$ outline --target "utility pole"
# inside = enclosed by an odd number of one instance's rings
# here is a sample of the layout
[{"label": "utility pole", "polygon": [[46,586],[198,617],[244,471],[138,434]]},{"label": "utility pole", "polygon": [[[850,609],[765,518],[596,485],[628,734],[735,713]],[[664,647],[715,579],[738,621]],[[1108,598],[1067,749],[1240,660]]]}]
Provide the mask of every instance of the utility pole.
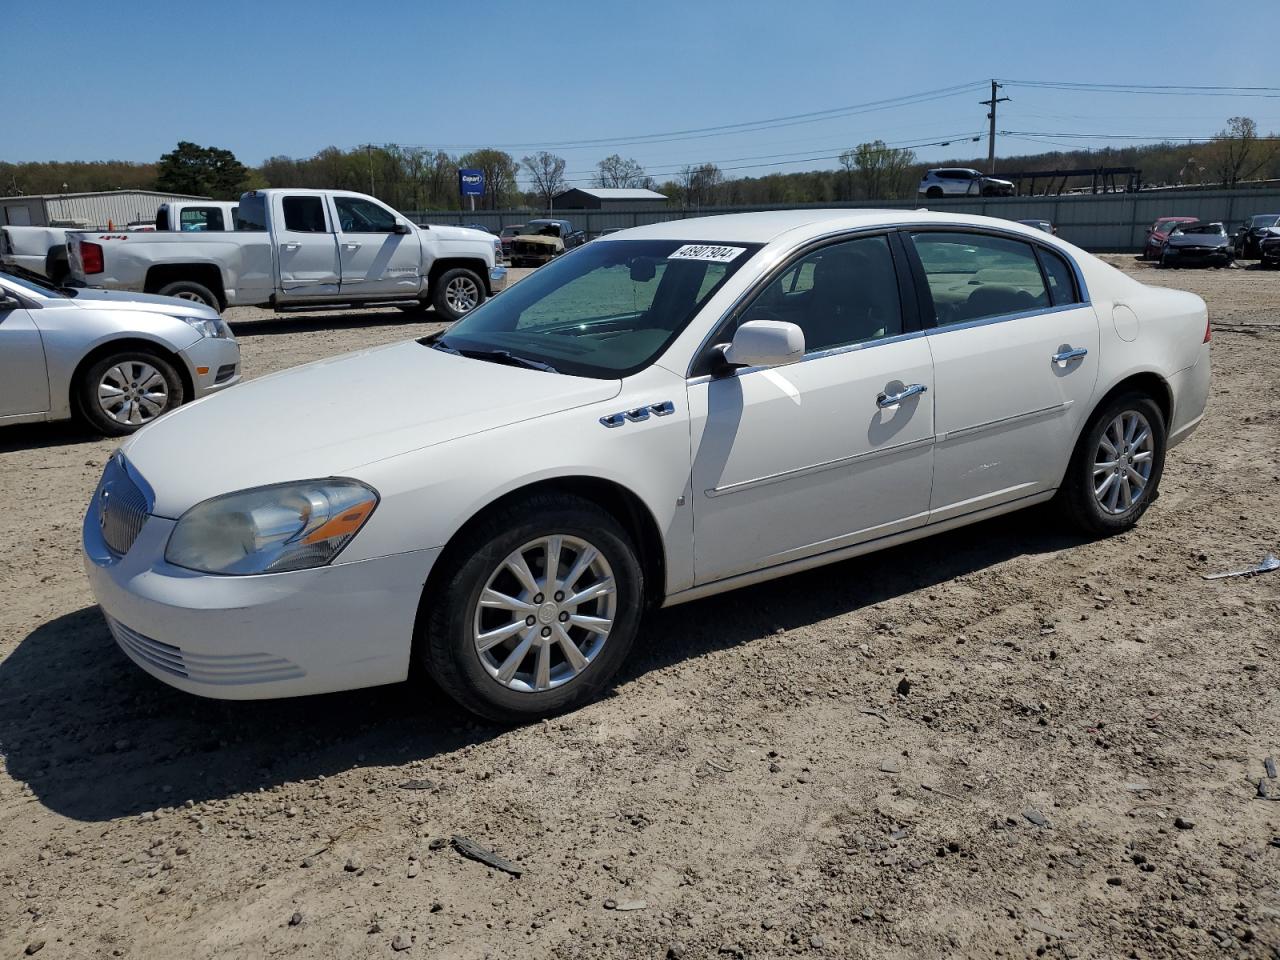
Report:
[{"label": "utility pole", "polygon": [[991,79],[991,99],[979,102],[990,107],[987,116],[989,120],[989,140],[988,173],[995,174],[995,149],[996,127],[996,105],[1000,102],[1010,101],[1012,99],[1006,96],[1002,97],[998,96],[998,91],[1003,87],[994,79]]}]

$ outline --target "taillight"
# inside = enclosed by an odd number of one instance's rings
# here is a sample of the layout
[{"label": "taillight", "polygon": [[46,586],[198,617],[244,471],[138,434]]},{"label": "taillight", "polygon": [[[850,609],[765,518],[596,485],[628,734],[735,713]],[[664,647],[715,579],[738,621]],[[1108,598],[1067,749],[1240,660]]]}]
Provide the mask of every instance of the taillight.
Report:
[{"label": "taillight", "polygon": [[1207,312],[1206,315],[1206,327],[1202,343],[1209,343],[1211,340],[1211,325]]},{"label": "taillight", "polygon": [[104,273],[104,264],[103,249],[101,245],[91,242],[82,240],[79,242],[80,260],[83,271],[86,275]]}]

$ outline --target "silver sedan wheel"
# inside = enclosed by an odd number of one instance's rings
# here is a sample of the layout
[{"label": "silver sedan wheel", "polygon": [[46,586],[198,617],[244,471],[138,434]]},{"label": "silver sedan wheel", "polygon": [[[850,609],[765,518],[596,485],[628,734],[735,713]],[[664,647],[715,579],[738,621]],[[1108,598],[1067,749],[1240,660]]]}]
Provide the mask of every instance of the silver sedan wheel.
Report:
[{"label": "silver sedan wheel", "polygon": [[97,398],[100,409],[111,419],[120,424],[134,426],[149,422],[164,413],[169,403],[169,387],[164,377],[157,368],[142,360],[127,360],[110,367],[102,376],[97,386]]},{"label": "silver sedan wheel", "polygon": [[457,276],[447,284],[445,291],[445,299],[450,310],[457,314],[467,313],[473,309],[479,304],[481,295],[478,284],[471,278],[466,276]]},{"label": "silver sedan wheel", "polygon": [[577,678],[599,655],[611,635],[617,606],[617,588],[612,569],[602,553],[588,542],[571,536],[552,535],[526,543],[503,560],[486,581],[473,614],[473,643],[481,663],[490,676],[509,690],[532,693],[553,689]]},{"label": "silver sedan wheel", "polygon": [[1115,417],[1103,432],[1094,458],[1093,473],[1093,491],[1099,505],[1107,514],[1118,515],[1126,513],[1143,497],[1150,479],[1154,462],[1154,441],[1150,425],[1144,416],[1136,411],[1125,411]]}]

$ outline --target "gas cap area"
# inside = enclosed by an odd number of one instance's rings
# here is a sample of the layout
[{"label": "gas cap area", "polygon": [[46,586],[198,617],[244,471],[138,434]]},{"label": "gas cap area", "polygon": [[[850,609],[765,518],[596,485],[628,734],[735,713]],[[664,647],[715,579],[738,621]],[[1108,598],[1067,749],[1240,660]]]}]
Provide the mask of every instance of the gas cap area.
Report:
[{"label": "gas cap area", "polygon": [[1136,340],[1139,334],[1140,328],[1139,318],[1132,309],[1122,304],[1116,304],[1113,309],[1113,323],[1117,334],[1123,341],[1132,342]]}]

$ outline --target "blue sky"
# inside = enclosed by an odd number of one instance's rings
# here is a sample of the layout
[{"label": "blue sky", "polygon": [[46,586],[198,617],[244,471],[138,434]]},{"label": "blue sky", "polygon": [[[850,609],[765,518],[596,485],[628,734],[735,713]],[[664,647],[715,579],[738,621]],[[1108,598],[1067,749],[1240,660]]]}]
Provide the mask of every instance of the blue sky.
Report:
[{"label": "blue sky", "polygon": [[[1218,16],[1218,4],[1172,0],[1138,13],[1128,3],[1002,4],[814,0],[336,2],[336,0],[59,0],[56,26],[41,4],[11,4],[3,18],[4,113],[0,160],[154,159],[181,139],[232,149],[245,163],[257,163],[269,155],[308,156],[330,144],[347,147],[367,142],[438,146],[454,154],[472,146],[500,145],[518,157],[545,143],[567,159],[569,180],[586,181],[600,157],[616,152],[639,160],[661,182],[685,163],[716,162],[736,175],[835,166],[824,158],[858,142],[877,138],[904,145],[951,139],[952,147],[918,146],[924,160],[985,154],[985,110],[978,87],[915,103],[747,132],[664,141],[568,146],[567,142],[647,135],[791,116],[958,86],[991,78],[1153,84],[1280,85],[1270,65],[1280,36],[1280,3],[1252,3],[1247,17]],[[1126,95],[1008,85],[999,127],[1056,136],[1056,143],[1101,145],[1060,135],[1085,133],[1187,138],[1220,130],[1230,115],[1252,115],[1264,130],[1280,130],[1280,97]],[[1002,138],[1000,153],[1037,152],[1055,138]]]}]

